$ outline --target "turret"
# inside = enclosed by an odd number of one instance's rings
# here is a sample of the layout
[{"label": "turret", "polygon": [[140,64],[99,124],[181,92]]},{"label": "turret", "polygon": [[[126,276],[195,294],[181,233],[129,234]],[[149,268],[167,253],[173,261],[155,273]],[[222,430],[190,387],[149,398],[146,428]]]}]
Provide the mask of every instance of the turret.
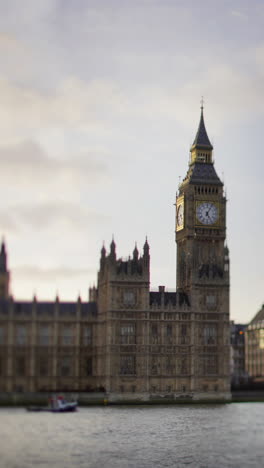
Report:
[{"label": "turret", "polygon": [[9,272],[7,269],[7,255],[6,250],[5,243],[6,242],[2,241],[0,253],[0,299],[8,299],[9,295],[9,276],[10,278]]},{"label": "turret", "polygon": [[149,249],[150,251],[149,245],[147,240],[147,236],[143,247],[143,259],[144,265],[149,265],[150,260]]},{"label": "turret", "polygon": [[100,266],[100,269],[104,269],[103,268],[105,264],[106,254],[106,250],[104,244],[103,245],[103,246],[101,250]]},{"label": "turret", "polygon": [[137,247],[137,244],[135,244],[135,247],[133,253],[133,260],[136,261],[138,260],[139,254]]},{"label": "turret", "polygon": [[4,241],[3,240],[1,244],[0,259],[0,273],[6,273],[7,271],[7,258],[6,249]]},{"label": "turret", "polygon": [[114,241],[114,239],[112,239],[112,241],[110,245],[110,257],[112,260],[116,260],[116,245]]}]

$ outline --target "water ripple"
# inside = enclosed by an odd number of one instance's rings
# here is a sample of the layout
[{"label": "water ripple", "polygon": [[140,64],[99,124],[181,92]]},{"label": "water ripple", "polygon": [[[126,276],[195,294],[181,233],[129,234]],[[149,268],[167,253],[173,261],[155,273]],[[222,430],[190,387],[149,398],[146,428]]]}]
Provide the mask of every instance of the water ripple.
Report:
[{"label": "water ripple", "polygon": [[263,427],[264,404],[260,403],[249,404],[172,406],[144,407],[114,407],[82,408],[75,414],[28,413],[22,409],[0,409],[0,442],[1,468],[148,468],[258,468],[263,465]]}]

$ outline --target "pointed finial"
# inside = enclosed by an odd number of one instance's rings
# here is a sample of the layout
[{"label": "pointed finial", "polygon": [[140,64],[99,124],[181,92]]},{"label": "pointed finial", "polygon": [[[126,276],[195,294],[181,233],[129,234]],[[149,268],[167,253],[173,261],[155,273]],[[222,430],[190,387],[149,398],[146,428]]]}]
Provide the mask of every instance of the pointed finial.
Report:
[{"label": "pointed finial", "polygon": [[134,260],[138,259],[139,251],[138,253],[137,244],[135,241],[135,247],[133,253],[133,258]]},{"label": "pointed finial", "polygon": [[112,236],[112,240],[110,246],[111,251],[114,250],[115,250],[116,245],[114,240],[114,236]]},{"label": "pointed finial", "polygon": [[114,239],[114,235],[112,238],[112,241],[110,245],[110,257],[113,259],[117,258],[116,257],[116,245]]},{"label": "pointed finial", "polygon": [[5,250],[5,241],[4,236],[2,236],[1,249],[1,254],[5,254],[6,253]]},{"label": "pointed finial", "polygon": [[204,99],[202,96],[201,101],[201,111],[200,120],[197,132],[193,143],[191,147],[191,152],[195,149],[202,149],[209,150],[209,151],[213,150],[213,147],[208,137],[205,126],[203,113],[204,105]]},{"label": "pointed finial", "polygon": [[148,253],[149,251],[149,246],[147,236],[146,237],[145,243],[143,247],[144,253]]},{"label": "pointed finial", "polygon": [[104,257],[105,257],[106,254],[105,243],[103,240],[103,245],[101,251],[101,256]]}]

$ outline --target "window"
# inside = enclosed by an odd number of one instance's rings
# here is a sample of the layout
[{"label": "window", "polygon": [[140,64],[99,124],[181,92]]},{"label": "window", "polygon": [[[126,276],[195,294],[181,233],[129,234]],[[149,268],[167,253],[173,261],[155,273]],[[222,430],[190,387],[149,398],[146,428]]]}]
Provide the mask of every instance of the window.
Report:
[{"label": "window", "polygon": [[27,328],[25,326],[21,325],[17,327],[16,332],[16,344],[19,345],[26,345],[27,343]]},{"label": "window", "polygon": [[84,328],[83,337],[83,344],[86,345],[91,345],[92,343],[92,326],[87,326]]},{"label": "window", "polygon": [[180,327],[180,343],[182,344],[186,344],[188,340],[187,333],[187,325],[183,324]]},{"label": "window", "polygon": [[264,329],[260,329],[259,332],[259,347],[260,349],[264,349]]},{"label": "window", "polygon": [[130,306],[135,305],[135,295],[134,291],[125,291],[123,295],[123,301],[125,305],[129,305]]},{"label": "window", "polygon": [[206,298],[206,305],[209,307],[214,307],[216,304],[216,296],[212,295],[207,295]]},{"label": "window", "polygon": [[154,323],[150,326],[151,339],[151,343],[154,344],[158,344],[160,340],[159,331],[160,333],[159,327],[158,329],[158,324]]},{"label": "window", "polygon": [[50,341],[50,329],[48,326],[44,325],[42,326],[40,326],[39,331],[38,341],[40,346],[47,346],[51,344]]},{"label": "window", "polygon": [[151,358],[150,371],[151,375],[157,375],[159,373],[160,369],[160,365],[157,357],[156,356],[152,356]]},{"label": "window", "polygon": [[185,375],[189,374],[188,373],[188,369],[187,358],[183,357],[185,358],[181,358],[180,363],[180,374]]},{"label": "window", "polygon": [[172,324],[167,324],[165,331],[165,343],[170,344],[172,344],[173,339],[172,337],[172,333],[173,329],[172,328]]},{"label": "window", "polygon": [[49,374],[49,365],[48,360],[46,356],[40,356],[38,360],[38,365],[37,374],[40,376],[48,376]]},{"label": "window", "polygon": [[165,371],[167,375],[172,375],[174,372],[173,357],[171,356],[166,356],[165,361]]},{"label": "window", "polygon": [[0,345],[3,345],[5,342],[5,330],[3,326],[0,326]]},{"label": "window", "polygon": [[217,332],[216,325],[212,325],[206,325],[204,328],[203,334],[204,336],[204,344],[207,345],[216,345],[217,343]]},{"label": "window", "polygon": [[120,343],[123,344],[135,344],[136,342],[136,328],[134,323],[128,323],[126,324],[121,324],[120,331]]},{"label": "window", "polygon": [[218,357],[215,355],[210,355],[208,356],[204,356],[203,359],[203,371],[204,375],[213,375],[218,373]]},{"label": "window", "polygon": [[66,346],[68,345],[72,345],[73,343],[73,331],[71,327],[67,326],[65,326],[62,331],[62,338],[61,343]]},{"label": "window", "polygon": [[16,376],[21,377],[25,376],[26,374],[26,361],[25,357],[17,357],[16,362],[15,368],[16,372]]},{"label": "window", "polygon": [[72,375],[72,358],[68,356],[65,356],[61,358],[59,364],[59,375],[62,377],[67,377]]},{"label": "window", "polygon": [[136,361],[135,356],[130,356],[132,355],[128,356],[120,356],[120,374],[123,375],[135,375],[136,373]]},{"label": "window", "polygon": [[91,376],[93,373],[93,361],[91,356],[90,356],[86,358],[85,363],[85,375],[87,376]]}]

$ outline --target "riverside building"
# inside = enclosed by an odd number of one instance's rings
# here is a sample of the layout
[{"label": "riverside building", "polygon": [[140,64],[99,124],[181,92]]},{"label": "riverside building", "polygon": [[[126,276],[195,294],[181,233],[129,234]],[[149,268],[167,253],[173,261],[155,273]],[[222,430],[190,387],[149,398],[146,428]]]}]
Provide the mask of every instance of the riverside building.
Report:
[{"label": "riverside building", "polygon": [[103,390],[109,401],[185,399],[204,400],[211,399],[230,400],[229,259],[228,249],[225,244],[226,232],[226,200],[223,189],[223,185],[214,168],[213,149],[205,128],[202,107],[199,125],[190,153],[189,167],[186,176],[179,186],[176,198],[176,213],[177,275],[176,293],[167,292],[162,285],[157,292],[150,291],[150,248],[146,239],[141,255],[136,246],[130,259],[124,260],[117,257],[115,241],[111,242],[109,252],[102,246],[97,286],[89,290],[89,302],[60,302],[58,297],[55,302],[15,301],[9,294],[9,278],[6,250],[3,242],[0,257],[0,392],[82,391]]},{"label": "riverside building", "polygon": [[245,331],[245,350],[246,369],[250,377],[253,384],[261,385],[263,388],[264,382],[264,303],[261,308],[250,322]]}]

